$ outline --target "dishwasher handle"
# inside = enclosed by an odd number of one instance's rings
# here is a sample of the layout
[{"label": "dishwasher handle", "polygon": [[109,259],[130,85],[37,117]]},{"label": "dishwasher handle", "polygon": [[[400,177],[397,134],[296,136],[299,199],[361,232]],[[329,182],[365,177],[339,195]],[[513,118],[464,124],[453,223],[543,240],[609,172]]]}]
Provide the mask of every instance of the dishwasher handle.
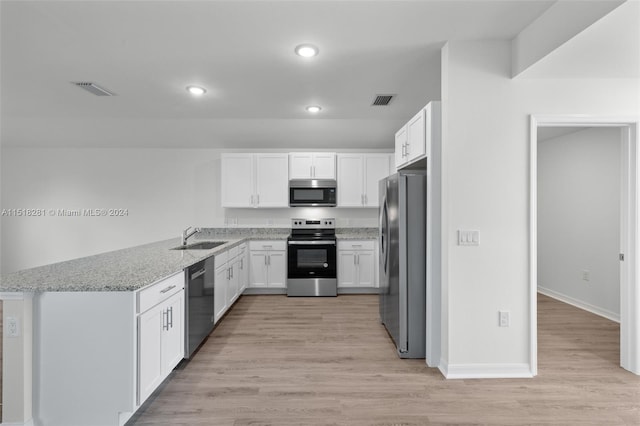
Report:
[{"label": "dishwasher handle", "polygon": [[191,280],[193,280],[205,274],[205,270],[204,268],[191,274]]}]

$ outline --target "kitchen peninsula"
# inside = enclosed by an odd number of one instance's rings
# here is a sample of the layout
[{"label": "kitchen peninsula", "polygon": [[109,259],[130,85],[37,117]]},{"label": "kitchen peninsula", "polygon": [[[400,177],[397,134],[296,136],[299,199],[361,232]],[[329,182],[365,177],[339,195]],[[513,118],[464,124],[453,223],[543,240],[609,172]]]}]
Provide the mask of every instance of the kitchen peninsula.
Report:
[{"label": "kitchen peninsula", "polygon": [[[205,228],[195,236],[196,241],[225,241],[221,246],[206,250],[171,250],[181,244],[180,238],[171,239],[25,270],[3,276],[0,285],[0,297],[4,302],[5,317],[14,317],[19,324],[19,336],[3,336],[6,366],[3,379],[4,415],[15,409],[31,412],[35,425],[124,425],[148,396],[167,376],[184,355],[184,269],[206,258],[222,256],[251,241],[285,241],[290,230],[286,228]],[[338,240],[374,240],[378,236],[375,228],[342,228],[337,231]],[[158,318],[157,330],[147,338],[141,332],[144,317]],[[158,346],[157,356],[148,360],[141,347],[149,344]],[[146,372],[150,362],[152,372],[157,365],[157,374],[149,376]],[[263,289],[248,288],[255,294]]]}]

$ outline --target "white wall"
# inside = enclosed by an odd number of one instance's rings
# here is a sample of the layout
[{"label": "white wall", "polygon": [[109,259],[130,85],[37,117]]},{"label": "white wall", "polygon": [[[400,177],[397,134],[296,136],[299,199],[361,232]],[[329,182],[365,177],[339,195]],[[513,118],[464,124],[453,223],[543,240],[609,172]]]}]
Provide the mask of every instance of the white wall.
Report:
[{"label": "white wall", "polygon": [[[485,376],[525,375],[530,367],[529,285],[528,280],[528,215],[529,115],[538,114],[638,115],[640,109],[638,97],[638,81],[634,79],[511,79],[510,43],[505,41],[449,42],[442,60],[447,76],[443,76],[443,181],[443,214],[448,216],[443,233],[443,295],[445,299],[443,333],[448,335],[447,348],[443,348],[443,368],[451,376]],[[480,246],[457,246],[457,229],[475,229],[480,231]],[[511,327],[498,328],[498,310],[510,311]]]},{"label": "white wall", "polygon": [[[617,128],[591,128],[544,141],[538,143],[538,287],[542,292],[568,301],[591,311],[619,321],[620,315],[620,279],[618,255],[620,251],[620,215],[621,131]],[[589,271],[589,281],[583,280],[583,270]]]},{"label": "white wall", "polygon": [[61,217],[57,216],[33,217],[2,217],[2,274],[18,270],[179,236],[182,229],[188,226],[220,226],[235,220],[239,226],[256,224],[264,226],[268,224],[288,226],[290,217],[320,214],[338,218],[338,226],[376,226],[377,209],[319,209],[315,212],[308,209],[224,209],[220,207],[220,151],[201,149],[145,149],[9,148],[3,145],[1,161],[2,209],[62,209],[119,208],[128,209],[128,217]]}]

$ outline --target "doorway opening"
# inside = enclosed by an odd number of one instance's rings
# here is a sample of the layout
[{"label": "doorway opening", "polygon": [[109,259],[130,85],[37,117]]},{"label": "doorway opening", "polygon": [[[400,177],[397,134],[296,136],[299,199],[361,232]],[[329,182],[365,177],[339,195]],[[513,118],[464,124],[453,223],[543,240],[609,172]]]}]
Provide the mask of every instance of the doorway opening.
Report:
[{"label": "doorway opening", "polygon": [[[540,325],[547,327],[556,307],[553,303],[557,299],[620,323],[619,334],[613,322],[604,320],[593,326],[602,329],[609,328],[606,340],[617,345],[618,339],[611,339],[611,335],[619,336],[619,365],[636,374],[640,374],[640,342],[638,316],[640,309],[638,285],[636,281],[637,249],[637,165],[638,119],[560,116],[531,116],[530,210],[530,310],[531,334],[530,351],[532,374],[537,374],[538,354],[538,307],[544,316]],[[576,325],[584,326],[586,322],[579,312],[574,310]],[[581,141],[590,144],[579,150]],[[565,160],[570,157],[576,160],[568,164]],[[604,144],[603,137],[613,144]],[[593,205],[594,198],[602,202]]]}]

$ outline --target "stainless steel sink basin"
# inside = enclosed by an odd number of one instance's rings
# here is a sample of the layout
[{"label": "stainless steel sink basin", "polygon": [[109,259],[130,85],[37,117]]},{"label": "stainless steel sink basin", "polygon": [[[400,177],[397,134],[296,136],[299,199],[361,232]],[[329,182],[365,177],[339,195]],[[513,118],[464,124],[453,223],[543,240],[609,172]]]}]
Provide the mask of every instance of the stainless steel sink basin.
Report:
[{"label": "stainless steel sink basin", "polygon": [[205,241],[203,242],[193,243],[188,245],[175,247],[170,250],[206,250],[214,248],[227,243],[224,241]]}]

